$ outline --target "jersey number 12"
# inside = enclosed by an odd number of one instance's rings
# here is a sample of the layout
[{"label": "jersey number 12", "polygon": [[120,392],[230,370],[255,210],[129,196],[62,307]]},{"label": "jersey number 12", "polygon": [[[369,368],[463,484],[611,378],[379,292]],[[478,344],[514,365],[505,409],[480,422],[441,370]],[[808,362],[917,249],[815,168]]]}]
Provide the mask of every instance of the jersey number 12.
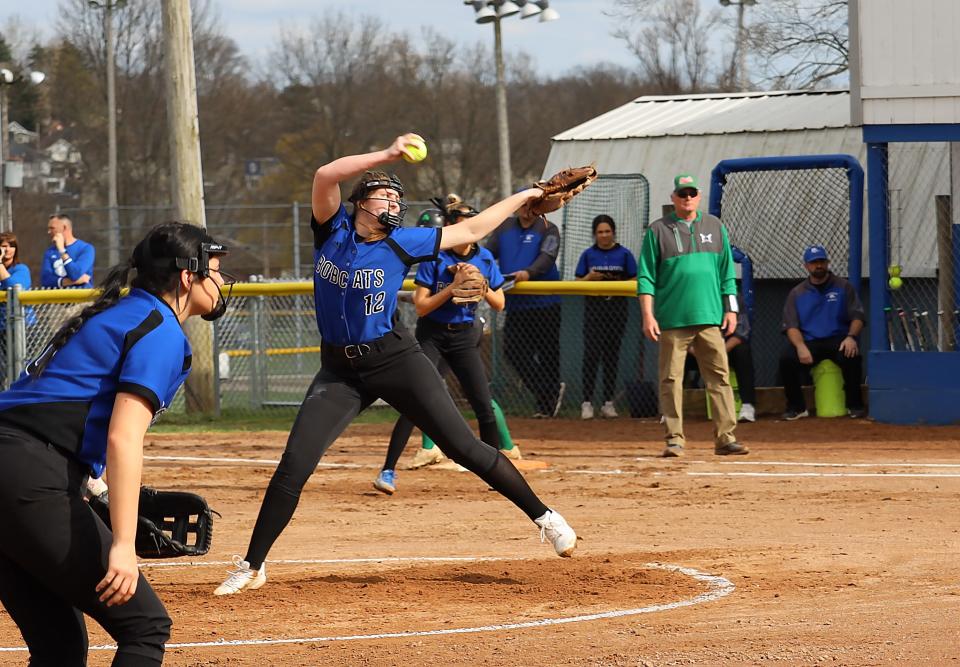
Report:
[{"label": "jersey number 12", "polygon": [[384,311],[385,292],[381,291],[374,294],[368,294],[364,296],[365,306],[365,313],[367,316]]}]

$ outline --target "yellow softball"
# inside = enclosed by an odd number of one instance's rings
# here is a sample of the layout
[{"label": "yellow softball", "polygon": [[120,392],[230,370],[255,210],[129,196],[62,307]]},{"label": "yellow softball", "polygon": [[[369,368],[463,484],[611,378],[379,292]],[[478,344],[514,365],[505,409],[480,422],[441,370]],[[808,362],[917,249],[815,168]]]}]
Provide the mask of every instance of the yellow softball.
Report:
[{"label": "yellow softball", "polygon": [[427,147],[425,142],[421,139],[412,139],[406,146],[406,151],[403,155],[404,160],[410,163],[419,163],[427,157]]}]

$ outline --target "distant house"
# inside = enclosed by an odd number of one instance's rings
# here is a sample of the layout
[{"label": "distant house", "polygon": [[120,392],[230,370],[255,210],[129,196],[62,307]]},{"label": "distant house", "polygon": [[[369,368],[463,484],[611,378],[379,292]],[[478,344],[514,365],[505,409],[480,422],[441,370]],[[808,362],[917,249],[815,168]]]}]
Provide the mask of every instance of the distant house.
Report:
[{"label": "distant house", "polygon": [[54,125],[52,133],[43,137],[14,121],[8,124],[9,151],[10,161],[22,161],[24,174],[23,189],[29,192],[44,192],[52,194],[70,194],[69,184],[79,177],[82,170],[82,156],[79,150],[63,135],[62,126]]}]

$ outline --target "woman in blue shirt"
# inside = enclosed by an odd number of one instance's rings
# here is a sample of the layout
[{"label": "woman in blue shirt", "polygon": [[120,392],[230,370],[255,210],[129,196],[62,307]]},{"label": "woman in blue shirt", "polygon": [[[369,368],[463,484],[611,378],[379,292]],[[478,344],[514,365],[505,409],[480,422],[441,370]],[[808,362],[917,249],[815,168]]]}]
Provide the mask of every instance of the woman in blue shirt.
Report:
[{"label": "woman in blue shirt", "polygon": [[[583,332],[584,349],[582,371],[583,400],[581,408],[581,419],[592,419],[594,415],[593,401],[594,385],[601,361],[604,375],[601,415],[606,418],[618,417],[613,401],[621,343],[628,316],[628,306],[632,299],[620,297],[585,297]],[[576,280],[598,281],[635,279],[637,275],[637,263],[631,252],[616,242],[616,224],[609,215],[602,214],[595,217],[592,223],[595,244],[582,253],[575,271]]]},{"label": "woman in blue shirt", "polygon": [[[137,245],[128,263],[112,268],[96,301],[67,322],[10,389],[0,394],[0,466],[5,472],[0,494],[0,600],[28,643],[31,665],[85,665],[88,645],[84,613],[98,622],[118,644],[113,666],[161,665],[171,623],[162,603],[138,570],[135,545],[144,434],[153,419],[167,408],[190,370],[191,349],[181,324],[195,314],[211,320],[223,314],[227,304],[220,294],[226,274],[220,273],[220,257],[227,251],[200,228],[182,223],[168,223],[155,227]],[[109,466],[111,533],[82,496],[88,477],[99,478]],[[121,300],[121,290],[130,284],[130,294]]]},{"label": "woman in blue shirt", "polygon": [[[476,317],[477,303],[457,305],[451,300],[459,266],[467,262],[478,268],[488,284],[484,300],[494,311],[502,311],[505,303],[503,285],[505,281],[491,253],[474,242],[439,252],[436,260],[421,263],[415,278],[413,301],[419,317],[416,328],[416,338],[427,357],[438,366],[442,357],[456,376],[477,418],[481,441],[504,452],[509,458],[517,458],[518,449],[503,450],[492,402],[487,374],[479,348],[483,333],[482,323]],[[387,494],[395,493],[395,469],[412,431],[413,422],[402,414],[394,427],[383,468],[374,483],[374,487]],[[449,194],[443,209],[444,227],[475,216],[479,213],[454,194]]]},{"label": "woman in blue shirt", "polygon": [[[31,279],[29,267],[19,261],[19,252],[17,236],[12,232],[1,232],[0,237],[0,290],[5,292],[18,284],[23,291],[31,288]],[[7,359],[6,332],[6,309],[5,304],[0,304],[0,384],[6,386]],[[30,324],[35,323],[35,315],[32,308],[28,307],[24,309],[24,315]]]},{"label": "woman in blue shirt", "polygon": [[[409,154],[407,146],[420,138],[408,133],[397,138],[389,148],[371,153],[342,157],[319,168],[314,175],[312,194],[314,249],[314,286],[316,317],[322,340],[321,353],[322,364],[300,408],[280,462],[268,486],[244,559],[236,557],[236,568],[214,594],[226,595],[259,588],[266,582],[264,562],[269,551],[294,514],[303,487],[327,449],[359,412],[381,397],[433,439],[446,455],[476,474],[519,507],[541,530],[541,537],[550,539],[559,556],[572,555],[577,537],[563,518],[543,504],[509,460],[477,439],[457,409],[435,367],[412,337],[392,325],[399,290],[410,265],[436,259],[438,252],[478,242],[518,208],[542,194],[536,187],[520,192],[455,225],[442,228],[400,227],[406,207],[399,179],[376,169]],[[360,177],[349,198],[354,210],[349,215],[341,202],[340,183]]]}]

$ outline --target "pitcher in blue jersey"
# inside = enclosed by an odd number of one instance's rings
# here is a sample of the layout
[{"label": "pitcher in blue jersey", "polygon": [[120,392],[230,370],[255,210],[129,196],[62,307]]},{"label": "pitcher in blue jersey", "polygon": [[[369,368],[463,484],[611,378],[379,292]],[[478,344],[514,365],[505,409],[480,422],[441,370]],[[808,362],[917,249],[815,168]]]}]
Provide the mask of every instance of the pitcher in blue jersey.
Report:
[{"label": "pitcher in blue jersey", "polygon": [[[509,460],[477,439],[455,406],[436,369],[412,337],[392,325],[397,295],[410,265],[436,259],[439,252],[479,241],[515,210],[542,193],[537,187],[515,194],[459,224],[442,228],[400,227],[404,213],[403,186],[396,177],[375,169],[401,159],[416,134],[399,136],[389,148],[371,153],[342,157],[319,168],[314,175],[312,194],[316,316],[322,340],[321,352],[322,366],[308,389],[288,439],[285,452],[267,488],[245,557],[236,557],[237,567],[214,593],[221,596],[261,587],[266,581],[264,562],[269,551],[294,514],[302,489],[324,453],[357,414],[381,397],[436,442],[442,451],[512,501],[538,525],[562,557],[571,555],[576,545],[576,535],[563,518],[543,504]],[[340,182],[360,177],[348,200],[354,207],[350,214],[341,203]]]},{"label": "pitcher in blue jersey", "polygon": [[[220,271],[220,258],[227,250],[198,227],[181,223],[168,223],[155,227],[137,245],[129,262],[111,269],[95,302],[66,323],[10,389],[0,394],[0,466],[6,472],[0,494],[0,600],[28,643],[31,665],[84,665],[88,647],[84,613],[98,622],[118,644],[113,666],[161,665],[171,623],[164,606],[138,570],[135,546],[144,435],[153,419],[167,408],[190,370],[191,349],[181,324],[195,314],[211,320],[223,314],[227,304],[219,292],[228,277]],[[84,500],[87,477],[97,478],[109,467],[111,532]],[[130,294],[121,300],[121,291],[130,283]]]},{"label": "pitcher in blue jersey", "polygon": [[[456,304],[452,300],[456,268],[465,262],[476,266],[489,285],[484,299],[494,311],[502,311],[505,301],[503,286],[505,281],[491,253],[475,243],[440,251],[436,260],[421,263],[415,278],[413,301],[419,316],[415,335],[423,351],[435,365],[443,359],[459,381],[461,387],[477,418],[481,441],[503,452],[510,459],[520,458],[519,448],[503,449],[491,397],[488,377],[479,348],[484,329],[476,314],[478,303]],[[388,495],[396,491],[395,470],[412,431],[413,422],[402,414],[394,427],[383,467],[373,486]],[[478,212],[454,194],[449,194],[446,203],[432,200],[443,205],[443,227],[477,216]]]}]

